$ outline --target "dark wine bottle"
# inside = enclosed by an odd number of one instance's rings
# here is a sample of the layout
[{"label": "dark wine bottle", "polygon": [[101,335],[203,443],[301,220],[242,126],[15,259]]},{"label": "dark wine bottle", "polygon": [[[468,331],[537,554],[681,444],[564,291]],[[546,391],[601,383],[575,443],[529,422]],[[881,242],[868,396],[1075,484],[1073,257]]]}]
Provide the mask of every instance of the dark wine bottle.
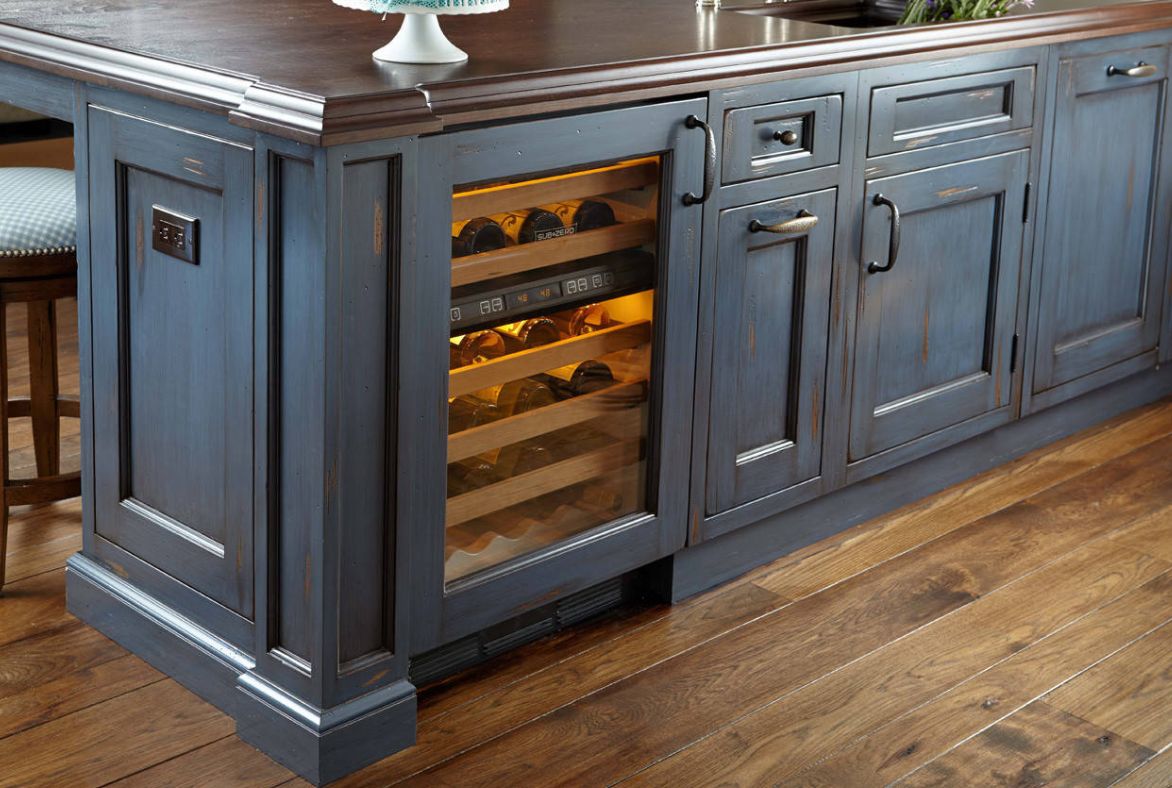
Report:
[{"label": "dark wine bottle", "polygon": [[536,317],[521,322],[500,326],[495,329],[502,337],[508,352],[514,352],[556,342],[562,338],[557,323],[547,317]]},{"label": "dark wine bottle", "polygon": [[588,360],[576,365],[571,364],[548,372],[543,379],[559,398],[565,399],[597,391],[613,385],[615,381],[612,371],[608,365],[599,361]]},{"label": "dark wine bottle", "polygon": [[504,231],[498,223],[489,218],[480,217],[466,221],[454,223],[452,227],[452,257],[456,258],[500,249],[506,247],[507,239]]},{"label": "dark wine bottle", "polygon": [[550,319],[554,322],[561,333],[569,337],[574,337],[593,332],[607,327],[613,324],[608,309],[602,304],[592,304],[550,315]]},{"label": "dark wine bottle", "polygon": [[558,215],[543,209],[538,208],[526,211],[519,211],[497,215],[492,218],[501,226],[507,237],[517,244],[524,244],[563,236],[571,233],[573,228],[567,228]]},{"label": "dark wine bottle", "polygon": [[520,414],[553,404],[557,401],[552,390],[545,383],[529,378],[501,384],[477,393],[477,398],[494,405],[497,413],[504,417]]},{"label": "dark wine bottle", "polygon": [[610,226],[616,224],[616,219],[613,208],[607,203],[600,200],[573,200],[546,206],[547,210],[558,215],[566,226],[573,228],[575,232],[583,232]]},{"label": "dark wine bottle", "polygon": [[454,369],[475,363],[479,363],[503,356],[507,351],[506,345],[502,335],[492,330],[480,330],[462,336],[458,336],[450,338],[450,368]]},{"label": "dark wine bottle", "polygon": [[474,491],[497,481],[496,470],[493,464],[482,458],[473,457],[448,464],[448,497]]},{"label": "dark wine bottle", "polygon": [[449,400],[449,412],[448,429],[451,434],[482,425],[498,419],[503,415],[495,402],[486,400],[480,397],[471,395],[465,395]]}]

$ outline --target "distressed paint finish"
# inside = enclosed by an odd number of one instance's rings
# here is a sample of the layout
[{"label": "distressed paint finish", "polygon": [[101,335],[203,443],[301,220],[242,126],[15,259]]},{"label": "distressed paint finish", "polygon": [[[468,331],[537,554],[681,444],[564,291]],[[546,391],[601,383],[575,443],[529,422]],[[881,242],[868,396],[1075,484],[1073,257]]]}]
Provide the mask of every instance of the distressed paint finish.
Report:
[{"label": "distressed paint finish", "polygon": [[[1041,407],[1082,392],[1089,385],[1099,385],[1154,365],[1161,331],[1167,269],[1169,220],[1172,201],[1172,162],[1164,149],[1169,137],[1167,91],[1169,48],[1156,46],[1063,57],[1058,65],[1048,206],[1043,245],[1037,263],[1040,269],[1032,391],[1034,403]],[[1142,62],[1156,66],[1158,72],[1149,78],[1107,74],[1108,66],[1127,68]]]},{"label": "distressed paint finish", "polygon": [[[1012,387],[1011,360],[1024,230],[1022,219],[1029,153],[1020,151],[868,182],[865,195],[859,316],[855,340],[854,395],[851,424],[850,458],[855,462],[1009,406]],[[903,241],[893,270],[869,274],[865,261],[886,262],[891,225],[886,207],[873,205],[873,196],[882,194],[896,202],[903,215]]]},{"label": "distressed paint finish", "polygon": [[[712,382],[707,477],[707,513],[715,514],[818,476],[821,467],[822,421],[834,238],[836,190],[830,189],[773,202],[725,211],[720,219],[720,266],[716,280],[714,339],[719,369]],[[752,221],[770,224],[794,219],[804,211],[818,217],[818,223],[810,232],[785,236],[749,230]]]}]

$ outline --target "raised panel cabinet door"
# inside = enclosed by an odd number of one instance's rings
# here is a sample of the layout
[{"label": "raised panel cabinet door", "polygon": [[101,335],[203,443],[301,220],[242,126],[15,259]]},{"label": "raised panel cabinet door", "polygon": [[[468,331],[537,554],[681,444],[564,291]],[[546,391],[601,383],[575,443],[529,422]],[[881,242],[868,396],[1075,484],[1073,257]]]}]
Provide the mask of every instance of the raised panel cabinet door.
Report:
[{"label": "raised panel cabinet door", "polygon": [[252,213],[253,156],[252,149],[95,108],[90,113],[94,320],[95,533],[101,549],[111,544],[248,620],[253,616],[253,246]]},{"label": "raised panel cabinet door", "polygon": [[[859,313],[857,328],[850,447],[850,460],[857,461],[1010,405],[1012,356],[1024,223],[1022,217],[1028,169],[1028,151],[1018,151],[870,181],[865,192]],[[901,215],[901,244],[890,271],[881,269],[891,262],[892,210],[885,201],[893,202]]]},{"label": "raised panel cabinet door", "polygon": [[1169,182],[1160,170],[1169,171],[1162,142],[1166,140],[1168,49],[1156,47],[1062,60],[1059,67],[1048,203],[1038,299],[1036,356],[1032,389],[1036,394],[1153,351],[1159,340],[1167,250]]},{"label": "raised panel cabinet door", "polygon": [[715,287],[714,344],[707,482],[707,509],[712,515],[816,477],[820,473],[822,417],[825,388],[830,291],[832,276],[836,190],[830,189],[723,212],[719,228],[719,263]]}]

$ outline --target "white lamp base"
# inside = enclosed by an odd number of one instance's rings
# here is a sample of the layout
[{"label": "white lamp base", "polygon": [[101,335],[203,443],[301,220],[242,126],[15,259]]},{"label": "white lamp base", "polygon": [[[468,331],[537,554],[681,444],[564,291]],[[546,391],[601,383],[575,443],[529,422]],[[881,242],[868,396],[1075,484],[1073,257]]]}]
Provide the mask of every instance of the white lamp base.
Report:
[{"label": "white lamp base", "polygon": [[391,62],[425,64],[454,63],[468,60],[468,55],[449,41],[441,29],[438,18],[435,14],[421,13],[406,13],[400,30],[390,43],[373,53],[375,60]]}]

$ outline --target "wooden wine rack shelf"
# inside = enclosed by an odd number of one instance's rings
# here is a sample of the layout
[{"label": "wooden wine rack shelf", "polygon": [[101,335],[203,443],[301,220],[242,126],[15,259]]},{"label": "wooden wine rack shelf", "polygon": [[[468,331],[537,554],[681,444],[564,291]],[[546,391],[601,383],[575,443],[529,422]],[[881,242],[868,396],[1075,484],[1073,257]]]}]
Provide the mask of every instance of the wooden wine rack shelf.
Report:
[{"label": "wooden wine rack shelf", "polygon": [[659,183],[658,158],[646,158],[594,169],[517,183],[471,190],[455,194],[453,198],[453,223],[510,211],[641,188]]},{"label": "wooden wine rack shelf", "polygon": [[517,380],[564,366],[618,351],[637,347],[651,341],[651,321],[643,320],[623,324],[509,355],[479,364],[470,365],[451,371],[449,377],[449,398],[476,392],[504,382]]},{"label": "wooden wine rack shelf", "polygon": [[612,471],[636,464],[642,459],[642,440],[634,440],[602,447],[527,473],[521,474],[487,486],[448,499],[446,509],[446,527],[459,525],[486,514],[503,509],[546,494],[559,491],[578,483],[590,480]]},{"label": "wooden wine rack shelf", "polygon": [[458,287],[607,253],[634,248],[654,241],[656,236],[655,222],[649,218],[531,243],[511,246],[498,250],[452,259],[452,287]]},{"label": "wooden wine rack shelf", "polygon": [[[619,384],[497,421],[456,433],[448,437],[448,462],[453,462],[584,422],[616,411],[616,403],[624,403],[632,413],[639,411],[628,406],[647,398],[647,386],[645,382],[631,384]],[[626,411],[620,411],[619,416],[625,415]]]}]

